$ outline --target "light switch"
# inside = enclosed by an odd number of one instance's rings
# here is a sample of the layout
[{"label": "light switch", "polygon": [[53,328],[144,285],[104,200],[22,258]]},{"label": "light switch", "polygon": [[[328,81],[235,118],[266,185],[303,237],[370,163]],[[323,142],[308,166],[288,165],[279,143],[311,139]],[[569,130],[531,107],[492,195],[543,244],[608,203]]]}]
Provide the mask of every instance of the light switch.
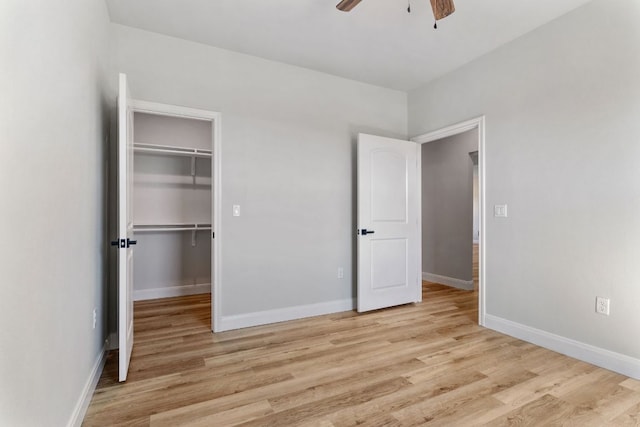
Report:
[{"label": "light switch", "polygon": [[508,216],[507,211],[507,206],[506,204],[504,205],[494,205],[494,217],[506,217]]},{"label": "light switch", "polygon": [[240,215],[240,205],[233,205],[233,216],[235,217],[239,217]]}]

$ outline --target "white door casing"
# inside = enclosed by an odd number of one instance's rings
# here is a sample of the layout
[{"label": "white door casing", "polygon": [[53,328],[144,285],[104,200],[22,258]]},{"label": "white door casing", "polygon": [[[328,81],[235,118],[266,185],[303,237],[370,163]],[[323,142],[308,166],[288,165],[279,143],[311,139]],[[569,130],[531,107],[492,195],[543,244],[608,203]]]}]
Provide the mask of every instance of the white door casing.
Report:
[{"label": "white door casing", "polygon": [[133,237],[132,192],[133,168],[133,113],[131,109],[131,99],[125,74],[119,74],[118,116],[118,258],[118,325],[119,347],[119,381],[126,381],[133,344],[133,250],[131,246],[135,244]]},{"label": "white door casing", "polygon": [[420,146],[413,142],[363,134],[359,134],[357,159],[358,249],[357,310],[361,312],[420,301],[421,279],[419,274],[419,186],[418,165]]}]

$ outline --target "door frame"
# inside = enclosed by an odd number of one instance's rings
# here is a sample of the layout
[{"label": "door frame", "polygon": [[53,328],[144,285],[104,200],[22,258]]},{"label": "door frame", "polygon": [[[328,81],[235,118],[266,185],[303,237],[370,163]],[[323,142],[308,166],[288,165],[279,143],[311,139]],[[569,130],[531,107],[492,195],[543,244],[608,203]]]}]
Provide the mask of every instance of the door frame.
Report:
[{"label": "door frame", "polygon": [[[471,130],[477,129],[478,145],[478,164],[479,186],[479,223],[480,227],[479,258],[479,287],[478,310],[478,321],[479,325],[484,326],[485,322],[486,304],[486,270],[485,266],[486,262],[486,193],[485,188],[486,182],[485,147],[485,116],[483,115],[478,117],[451,125],[437,130],[416,136],[409,140],[421,144],[428,143]],[[418,184],[419,200],[419,218],[422,218],[422,162],[418,161],[418,169],[420,180]],[[419,269],[419,277],[422,277],[422,221],[419,221],[418,228],[419,238],[420,244],[418,249],[419,253],[418,265]],[[422,301],[422,292],[420,292],[419,301]]]},{"label": "door frame", "polygon": [[219,332],[221,323],[222,292],[221,269],[221,251],[222,247],[221,232],[222,200],[221,187],[221,113],[186,107],[152,102],[133,99],[131,109],[135,112],[201,120],[212,121],[212,204],[211,209],[213,217],[212,226],[212,231],[214,238],[212,238],[212,271],[213,269],[211,288],[211,317],[212,321],[211,328],[212,332]]}]

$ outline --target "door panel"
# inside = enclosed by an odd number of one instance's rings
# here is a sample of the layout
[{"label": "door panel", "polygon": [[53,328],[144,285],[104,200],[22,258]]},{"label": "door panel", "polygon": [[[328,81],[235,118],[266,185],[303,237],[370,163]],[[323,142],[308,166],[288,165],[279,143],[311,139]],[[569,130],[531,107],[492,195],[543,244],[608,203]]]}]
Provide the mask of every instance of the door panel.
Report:
[{"label": "door panel", "polygon": [[407,260],[409,259],[408,252],[408,239],[372,239],[371,244],[371,289],[376,290],[403,287],[407,286],[409,282]]},{"label": "door panel", "polygon": [[126,381],[133,344],[133,251],[132,247],[135,243],[133,232],[132,198],[133,164],[133,114],[131,110],[131,98],[128,89],[126,75],[120,73],[119,79],[118,114],[118,234],[120,242],[118,258],[118,323],[119,345],[119,381]]},{"label": "door panel", "polygon": [[415,143],[370,135],[359,134],[358,142],[358,312],[366,311],[419,301],[421,285],[418,269],[419,240],[418,235],[419,198],[418,173],[419,146]]},{"label": "door panel", "polygon": [[[376,150],[371,152],[371,218],[374,222],[379,221],[384,221],[405,223],[407,219],[406,165],[406,161],[405,157],[393,151],[381,150]],[[403,191],[398,191],[398,189],[403,189]]]}]

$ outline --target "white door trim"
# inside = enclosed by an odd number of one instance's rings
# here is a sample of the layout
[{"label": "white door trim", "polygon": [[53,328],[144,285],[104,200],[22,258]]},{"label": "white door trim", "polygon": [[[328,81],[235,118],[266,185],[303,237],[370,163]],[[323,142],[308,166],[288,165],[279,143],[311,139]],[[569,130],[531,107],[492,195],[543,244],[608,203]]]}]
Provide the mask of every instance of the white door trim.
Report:
[{"label": "white door trim", "polygon": [[[475,129],[477,129],[478,139],[478,160],[479,190],[480,194],[479,201],[480,242],[479,249],[479,317],[478,321],[481,326],[485,326],[486,300],[486,223],[485,219],[486,193],[485,182],[486,184],[485,165],[485,115],[448,126],[434,131],[411,138],[411,140],[419,144],[427,143]],[[418,263],[420,277],[422,273],[422,243],[419,247],[420,253]],[[421,178],[419,184],[419,194],[420,200],[419,207],[421,219],[422,214],[421,210],[422,206],[421,200],[422,196],[421,183]],[[420,242],[422,238],[422,224],[419,220],[419,230]],[[418,167],[419,176],[421,176],[421,162],[419,162]]]},{"label": "white door trim", "polygon": [[221,183],[221,114],[217,112],[139,100],[132,100],[132,111],[201,120],[212,121],[212,177],[213,181],[212,190],[212,213],[213,217],[212,230],[215,236],[212,240],[212,248],[213,254],[212,265],[213,273],[211,289],[212,308],[212,322],[211,329],[215,332],[221,331],[222,284],[221,279],[221,254],[222,246],[221,219],[222,213],[221,204],[222,200]]}]

